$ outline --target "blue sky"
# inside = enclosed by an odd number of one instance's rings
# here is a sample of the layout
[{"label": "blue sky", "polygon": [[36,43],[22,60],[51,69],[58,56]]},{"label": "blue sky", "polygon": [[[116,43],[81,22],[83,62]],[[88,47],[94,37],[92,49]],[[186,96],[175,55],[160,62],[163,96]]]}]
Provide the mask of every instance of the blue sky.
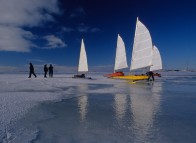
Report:
[{"label": "blue sky", "polygon": [[80,49],[81,39],[84,38],[88,60],[90,70],[113,68],[114,62],[117,36],[118,32],[122,37],[125,43],[127,54],[128,63],[130,66],[131,55],[135,30],[136,18],[139,17],[140,21],[149,29],[154,44],[159,48],[163,61],[164,68],[171,69],[184,69],[187,65],[191,69],[196,69],[196,41],[195,37],[196,29],[196,12],[194,0],[106,0],[16,0],[0,0],[0,70],[6,70],[20,67],[21,71],[24,67],[28,67],[28,63],[31,62],[38,68],[42,68],[43,64],[53,64],[60,69],[65,67],[70,69],[77,67]]}]

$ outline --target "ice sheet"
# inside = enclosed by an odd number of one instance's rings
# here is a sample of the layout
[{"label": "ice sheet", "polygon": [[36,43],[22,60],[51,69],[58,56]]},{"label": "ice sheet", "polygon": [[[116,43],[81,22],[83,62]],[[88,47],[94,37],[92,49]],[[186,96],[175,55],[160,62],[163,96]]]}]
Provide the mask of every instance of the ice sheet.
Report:
[{"label": "ice sheet", "polygon": [[[171,133],[164,125],[171,126],[171,122],[176,122],[177,125],[181,123],[183,128],[194,132],[195,122],[194,124],[195,115],[194,109],[196,79],[194,74],[188,75],[174,75],[172,74],[163,75],[163,77],[158,79],[153,83],[140,82],[133,84],[123,80],[115,80],[106,78],[101,75],[95,75],[91,74],[92,80],[86,79],[73,79],[71,74],[57,75],[53,78],[43,78],[42,74],[35,78],[28,79],[26,75],[12,75],[4,74],[0,75],[0,142],[18,142],[22,143],[31,142],[65,142],[82,142],[89,143],[94,141],[109,142],[122,142],[127,143],[131,141],[138,142],[142,142],[146,141],[153,142],[159,142],[163,141],[172,142],[178,137],[175,134],[172,141],[169,137],[169,134],[180,129],[177,127],[173,128]],[[188,135],[181,131],[179,135],[187,137]],[[189,134],[190,142],[196,138]],[[187,120],[192,124],[193,129],[187,124]],[[190,118],[185,121],[181,120],[186,117]],[[175,119],[175,116],[179,116],[180,119]],[[181,108],[181,105],[187,108]],[[108,114],[109,118],[105,118]],[[173,119],[170,122],[169,118]],[[172,107],[173,111],[169,108]],[[99,116],[103,114],[105,116]],[[61,128],[63,124],[64,128]]]}]

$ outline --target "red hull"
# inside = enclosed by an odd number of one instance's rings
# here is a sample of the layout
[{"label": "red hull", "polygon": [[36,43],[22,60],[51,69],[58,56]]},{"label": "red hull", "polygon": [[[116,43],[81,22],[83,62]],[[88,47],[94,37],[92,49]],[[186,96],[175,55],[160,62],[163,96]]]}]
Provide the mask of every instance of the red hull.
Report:
[{"label": "red hull", "polygon": [[122,72],[115,72],[115,73],[103,75],[106,77],[113,77],[120,76],[124,76],[124,73]]},{"label": "red hull", "polygon": [[152,74],[155,76],[161,77],[161,74],[157,73]]}]

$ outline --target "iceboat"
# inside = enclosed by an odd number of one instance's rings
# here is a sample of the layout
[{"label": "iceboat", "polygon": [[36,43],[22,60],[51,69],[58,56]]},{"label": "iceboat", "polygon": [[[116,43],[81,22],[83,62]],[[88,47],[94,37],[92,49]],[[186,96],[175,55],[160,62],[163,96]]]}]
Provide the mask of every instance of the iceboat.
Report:
[{"label": "iceboat", "polygon": [[[131,74],[132,72],[132,71],[136,70],[149,69],[152,64],[152,58],[153,54],[152,45],[152,41],[151,36],[149,31],[143,23],[137,18],[136,25],[134,40],[133,48],[132,52],[132,56],[130,70]],[[140,80],[144,80],[148,79],[148,76],[145,74],[138,75],[132,74],[128,75],[115,77],[111,77],[117,79],[122,79],[135,81]]]},{"label": "iceboat", "polygon": [[128,67],[127,62],[126,54],[125,45],[123,41],[123,40],[119,34],[118,33],[117,44],[116,51],[115,64],[114,69],[114,73],[103,75],[106,77],[113,77],[120,76],[124,76],[124,74],[121,70]]},{"label": "iceboat", "polygon": [[91,79],[91,77],[86,77],[85,73],[89,72],[88,71],[88,65],[86,52],[84,42],[82,38],[80,53],[79,62],[78,69],[78,73],[76,75],[75,74],[73,78],[86,78]]},{"label": "iceboat", "polygon": [[[160,53],[157,47],[154,45],[152,50],[153,50],[152,62],[152,66],[150,66],[150,71],[153,71],[154,72],[154,76],[161,77],[161,74],[160,73],[156,73],[161,70],[162,70],[162,61]],[[123,79],[127,79],[127,78],[132,80],[134,81],[139,80],[146,79],[146,75],[142,74],[144,75],[132,75],[120,77],[118,78]]]}]

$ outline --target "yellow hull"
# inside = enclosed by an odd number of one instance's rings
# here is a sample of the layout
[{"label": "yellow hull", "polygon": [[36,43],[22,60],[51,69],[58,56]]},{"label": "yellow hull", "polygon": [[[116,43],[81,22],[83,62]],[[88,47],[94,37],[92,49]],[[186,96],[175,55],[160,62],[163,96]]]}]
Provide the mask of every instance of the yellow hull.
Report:
[{"label": "yellow hull", "polygon": [[114,79],[118,79],[131,80],[135,81],[140,80],[144,80],[148,79],[148,76],[146,75],[126,75],[128,76],[123,76],[111,77]]}]

